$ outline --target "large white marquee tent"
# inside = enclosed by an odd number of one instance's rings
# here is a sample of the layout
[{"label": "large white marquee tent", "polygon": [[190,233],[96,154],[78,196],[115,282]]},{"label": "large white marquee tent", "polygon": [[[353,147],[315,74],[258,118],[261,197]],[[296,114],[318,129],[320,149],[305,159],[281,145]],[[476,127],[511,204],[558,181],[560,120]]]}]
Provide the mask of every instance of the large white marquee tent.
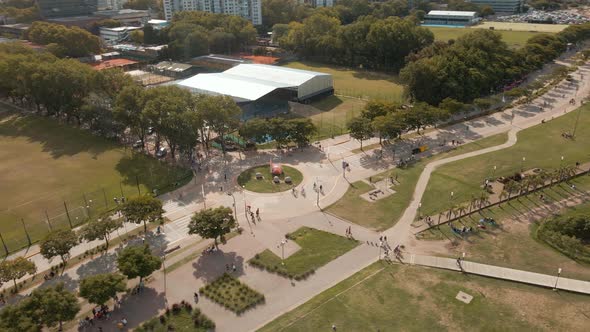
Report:
[{"label": "large white marquee tent", "polygon": [[315,96],[333,93],[333,80],[330,74],[295,69],[271,65],[253,64],[240,64],[221,73],[215,73],[199,74],[178,83],[180,87],[187,88],[193,92],[214,95],[225,95],[230,96],[238,103],[255,101],[279,89],[287,90],[292,92],[292,97],[298,101],[304,101]]}]

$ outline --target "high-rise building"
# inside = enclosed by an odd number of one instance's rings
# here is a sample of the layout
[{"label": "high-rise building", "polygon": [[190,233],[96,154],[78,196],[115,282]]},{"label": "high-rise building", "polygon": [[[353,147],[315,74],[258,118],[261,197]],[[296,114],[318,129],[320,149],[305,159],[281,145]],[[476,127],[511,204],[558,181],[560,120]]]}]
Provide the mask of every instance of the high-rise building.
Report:
[{"label": "high-rise building", "polygon": [[320,7],[333,7],[334,5],[334,1],[336,0],[299,0],[297,1],[301,4],[307,4],[315,8]]},{"label": "high-rise building", "polygon": [[123,5],[129,0],[98,0],[98,10],[118,10],[123,9]]},{"label": "high-rise building", "polygon": [[69,17],[74,16],[82,16],[89,15],[96,11],[98,6],[98,0],[39,0],[37,1],[41,16],[45,18]]},{"label": "high-rise building", "polygon": [[485,6],[489,6],[497,13],[510,13],[510,14],[522,12],[524,4],[524,0],[467,0],[467,1],[478,5]]},{"label": "high-rise building", "polygon": [[[262,25],[261,0],[163,0],[164,14],[166,20],[171,20],[175,12],[191,10],[196,10],[214,13],[221,13],[238,16],[242,17],[250,21],[255,25]],[[325,0],[329,2],[333,0]]]}]

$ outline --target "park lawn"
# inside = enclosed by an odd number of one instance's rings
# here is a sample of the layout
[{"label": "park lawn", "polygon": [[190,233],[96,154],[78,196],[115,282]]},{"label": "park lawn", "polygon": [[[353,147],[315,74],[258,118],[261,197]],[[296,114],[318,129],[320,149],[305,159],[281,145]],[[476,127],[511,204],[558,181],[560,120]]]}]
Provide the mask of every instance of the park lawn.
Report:
[{"label": "park lawn", "polygon": [[262,267],[271,272],[275,272],[285,276],[289,276],[297,280],[304,278],[317,269],[344,254],[359,245],[358,241],[350,239],[331,233],[307,227],[303,227],[288,235],[289,239],[295,242],[302,248],[284,260],[284,266],[280,257],[276,255],[268,249],[258,254],[249,261],[251,265]]},{"label": "park lawn", "polygon": [[373,189],[371,185],[363,181],[354,182],[341,199],[323,210],[363,226],[380,231],[392,227],[399,219],[411,201],[417,181],[425,166],[433,161],[501,144],[507,140],[507,134],[498,134],[481,140],[463,145],[451,150],[423,159],[411,166],[404,168],[396,168],[371,177],[372,181],[376,182],[390,176],[396,178],[399,183],[393,187],[394,194],[374,202],[369,202],[359,196]]},{"label": "park lawn", "polygon": [[[523,47],[528,39],[535,35],[542,34],[538,32],[524,31],[514,31],[496,30],[496,32],[501,33],[503,41],[507,43],[509,47],[514,48],[518,48]],[[443,41],[447,41],[453,39],[455,40],[460,37],[464,35],[474,31],[474,29],[464,28],[438,27],[426,27],[433,32],[436,40]]]},{"label": "park lawn", "polygon": [[[578,313],[590,310],[590,302],[586,296],[564,292],[554,292],[548,289],[471,275],[464,275],[457,272],[407,265],[389,264],[381,261],[373,264],[311,299],[306,303],[274,320],[259,330],[260,332],[273,331],[328,331],[333,324],[341,331],[438,331],[442,330],[463,331],[493,331],[584,330],[588,319]],[[454,298],[460,290],[473,296],[473,300],[468,305]]]},{"label": "park lawn", "polygon": [[[458,205],[469,201],[473,195],[480,193],[483,181],[487,178],[512,175],[520,171],[523,166],[525,170],[536,168],[551,170],[558,168],[562,165],[572,165],[576,162],[584,163],[590,161],[590,131],[582,129],[590,126],[590,103],[583,106],[581,112],[577,110],[568,114],[539,125],[526,129],[518,133],[518,140],[516,144],[509,148],[443,165],[433,172],[422,200],[422,210],[424,214],[431,215],[447,210],[451,203],[450,191],[454,193],[452,203]],[[565,139],[561,136],[565,131],[570,133],[579,114],[579,122],[575,140]],[[493,166],[497,166],[497,171],[493,170]],[[560,161],[563,155],[564,161]]]},{"label": "park lawn", "polygon": [[[453,240],[457,245],[452,247],[448,257],[456,257],[465,251],[468,260],[489,264],[547,274],[554,274],[557,267],[563,268],[563,277],[587,280],[590,279],[590,265],[577,262],[567,257],[535,237],[537,224],[523,215],[533,209],[538,209],[543,206],[538,194],[542,193],[549,201],[559,201],[570,197],[575,191],[566,184],[560,184],[542,191],[537,194],[533,194],[484,210],[480,214],[464,217],[455,222],[455,226],[471,226],[476,232],[464,240],[453,232],[446,225],[423,232],[418,238],[428,240]],[[494,218],[499,226],[495,227],[487,226],[486,230],[480,230],[476,228],[478,220],[484,216]],[[590,189],[590,176],[581,176],[569,182],[575,184],[578,190],[585,190]],[[563,214],[584,213],[590,213],[590,203],[586,203],[563,210]],[[549,213],[559,213],[556,209]]]},{"label": "park lawn", "polygon": [[311,106],[319,111],[309,116],[318,129],[316,140],[319,140],[340,135],[346,134],[348,131],[347,125],[350,120],[359,115],[364,108],[366,103],[366,101],[356,98],[350,98],[338,96],[330,96],[312,103]]},{"label": "park lawn", "polygon": [[[279,177],[281,181],[278,185],[273,182],[273,177],[270,173],[269,169],[269,165],[262,165],[260,166],[253,167],[244,171],[239,175],[237,180],[239,185],[245,189],[250,191],[262,193],[282,192],[290,189],[300,184],[303,179],[303,174],[291,166],[282,165],[283,174]],[[291,177],[292,181],[292,184],[288,184],[284,182],[285,177]],[[256,179],[256,173],[261,173],[263,177],[262,179]]]},{"label": "park lawn", "polygon": [[0,193],[0,230],[10,252],[28,245],[21,219],[34,242],[43,237],[49,229],[47,221],[48,216],[53,228],[70,227],[64,205],[66,201],[70,220],[75,225],[85,221],[88,213],[92,216],[116,206],[112,197],[130,197],[138,194],[138,183],[141,193],[146,193],[157,187],[159,194],[172,189],[177,181],[179,186],[189,181],[192,175],[191,171],[178,167],[173,167],[140,153],[135,153],[113,142],[68,125],[63,125],[52,119],[31,115],[23,116],[0,109],[0,181],[3,189]]},{"label": "park lawn", "polygon": [[359,69],[352,69],[329,64],[324,64],[306,61],[296,61],[287,63],[285,66],[298,69],[321,72],[331,74],[333,77],[335,93],[338,95],[360,98],[368,100],[371,99],[376,99],[388,101],[403,102],[403,85],[398,82],[397,76],[391,74],[375,72]]}]

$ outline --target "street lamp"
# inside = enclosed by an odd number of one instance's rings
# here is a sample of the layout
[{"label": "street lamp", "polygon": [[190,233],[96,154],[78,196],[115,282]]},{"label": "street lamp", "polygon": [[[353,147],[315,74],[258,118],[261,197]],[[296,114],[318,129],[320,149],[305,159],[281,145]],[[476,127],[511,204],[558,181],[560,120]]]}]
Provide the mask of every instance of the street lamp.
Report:
[{"label": "street lamp", "polygon": [[284,247],[286,243],[286,240],[284,239],[282,239],[280,245],[281,246],[282,260],[281,264],[284,265],[285,265],[284,260]]},{"label": "street lamp", "polygon": [[521,172],[524,172],[524,164],[526,160],[526,158],[524,157],[522,157],[521,170]]},{"label": "street lamp", "polygon": [[420,201],[418,204],[418,210],[419,218],[422,219],[422,216],[420,212],[420,207],[421,209],[422,204]]},{"label": "street lamp", "polygon": [[564,160],[564,156],[561,156],[560,167],[561,169]]},{"label": "street lamp", "polygon": [[497,169],[497,166],[495,165],[493,166],[492,179],[495,179],[495,173]]},{"label": "street lamp", "polygon": [[557,286],[560,275],[562,271],[561,267],[560,269],[559,267],[558,270],[557,275],[555,283],[553,290],[556,291],[557,291]]}]

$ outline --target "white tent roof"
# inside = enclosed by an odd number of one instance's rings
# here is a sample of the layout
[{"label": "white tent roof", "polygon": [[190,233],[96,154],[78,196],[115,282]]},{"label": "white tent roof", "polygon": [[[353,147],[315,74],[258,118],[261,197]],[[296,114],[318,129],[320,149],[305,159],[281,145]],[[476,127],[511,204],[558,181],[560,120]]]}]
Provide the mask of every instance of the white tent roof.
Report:
[{"label": "white tent roof", "polygon": [[476,12],[470,11],[450,11],[430,10],[427,15],[430,16],[457,16],[472,17],[476,16]]},{"label": "white tent roof", "polygon": [[290,88],[298,86],[317,76],[330,75],[323,73],[301,70],[269,65],[249,64],[240,64],[221,73],[207,74],[199,74],[180,82],[179,85],[198,92],[216,95],[227,95],[232,97],[237,101],[253,101],[258,99],[278,88]]}]

